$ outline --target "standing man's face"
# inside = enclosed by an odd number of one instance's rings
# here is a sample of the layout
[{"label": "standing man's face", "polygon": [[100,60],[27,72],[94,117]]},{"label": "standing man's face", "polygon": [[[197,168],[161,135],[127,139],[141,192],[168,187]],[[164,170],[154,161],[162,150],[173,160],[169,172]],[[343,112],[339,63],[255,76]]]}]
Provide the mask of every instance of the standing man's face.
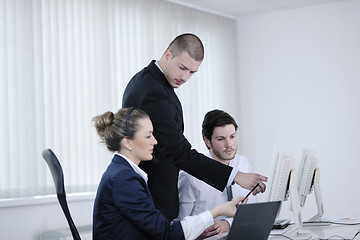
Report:
[{"label": "standing man's face", "polygon": [[237,151],[237,139],[235,127],[233,124],[229,124],[224,126],[215,128],[211,137],[211,141],[205,138],[206,145],[210,148],[210,152],[212,156],[215,160],[225,161],[228,162],[228,161],[233,159],[234,158]]},{"label": "standing man's face", "polygon": [[172,52],[168,49],[165,53],[166,64],[163,70],[166,78],[169,83],[173,88],[177,88],[181,86],[183,84],[196,72],[197,72],[202,62],[197,61],[191,58],[186,52],[182,52],[181,55],[177,56],[173,58],[173,56]]}]

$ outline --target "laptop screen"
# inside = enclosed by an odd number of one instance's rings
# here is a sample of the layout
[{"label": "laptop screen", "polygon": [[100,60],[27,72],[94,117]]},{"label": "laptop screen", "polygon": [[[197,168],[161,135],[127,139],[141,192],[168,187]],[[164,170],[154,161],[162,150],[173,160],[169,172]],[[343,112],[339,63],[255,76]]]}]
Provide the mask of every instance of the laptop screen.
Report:
[{"label": "laptop screen", "polygon": [[266,202],[249,204],[239,205],[233,221],[232,225],[228,234],[220,234],[207,239],[216,239],[220,240],[224,239],[229,240],[264,240],[268,239],[270,233],[273,227],[274,222],[281,205],[281,201],[275,201],[271,202]]}]

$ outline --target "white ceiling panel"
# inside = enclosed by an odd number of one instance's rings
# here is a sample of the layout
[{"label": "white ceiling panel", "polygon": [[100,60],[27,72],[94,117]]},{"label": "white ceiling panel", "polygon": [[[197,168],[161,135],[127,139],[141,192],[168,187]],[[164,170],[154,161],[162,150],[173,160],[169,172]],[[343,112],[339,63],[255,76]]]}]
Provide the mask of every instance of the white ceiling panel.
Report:
[{"label": "white ceiling panel", "polygon": [[242,15],[251,14],[274,11],[292,8],[296,8],[301,7],[328,3],[333,2],[344,1],[348,0],[165,0],[167,1],[186,6],[205,11],[211,12],[217,14],[235,18]]}]

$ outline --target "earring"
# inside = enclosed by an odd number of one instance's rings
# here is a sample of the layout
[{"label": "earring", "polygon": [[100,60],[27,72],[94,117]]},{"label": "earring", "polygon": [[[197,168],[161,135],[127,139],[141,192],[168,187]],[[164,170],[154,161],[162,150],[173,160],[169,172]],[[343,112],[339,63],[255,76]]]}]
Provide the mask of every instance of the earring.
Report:
[{"label": "earring", "polygon": [[127,149],[130,151],[133,149],[129,148]]}]

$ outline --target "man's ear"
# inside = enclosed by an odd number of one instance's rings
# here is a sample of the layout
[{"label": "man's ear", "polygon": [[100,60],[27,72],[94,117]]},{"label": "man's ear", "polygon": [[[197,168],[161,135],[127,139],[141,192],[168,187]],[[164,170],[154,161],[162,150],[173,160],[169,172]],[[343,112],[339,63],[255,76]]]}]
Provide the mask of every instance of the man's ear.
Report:
[{"label": "man's ear", "polygon": [[207,138],[204,136],[203,139],[206,145],[210,150],[211,147],[211,141]]},{"label": "man's ear", "polygon": [[171,59],[172,59],[173,55],[171,51],[172,50],[166,49],[165,53],[164,51],[164,56],[167,61]]}]

